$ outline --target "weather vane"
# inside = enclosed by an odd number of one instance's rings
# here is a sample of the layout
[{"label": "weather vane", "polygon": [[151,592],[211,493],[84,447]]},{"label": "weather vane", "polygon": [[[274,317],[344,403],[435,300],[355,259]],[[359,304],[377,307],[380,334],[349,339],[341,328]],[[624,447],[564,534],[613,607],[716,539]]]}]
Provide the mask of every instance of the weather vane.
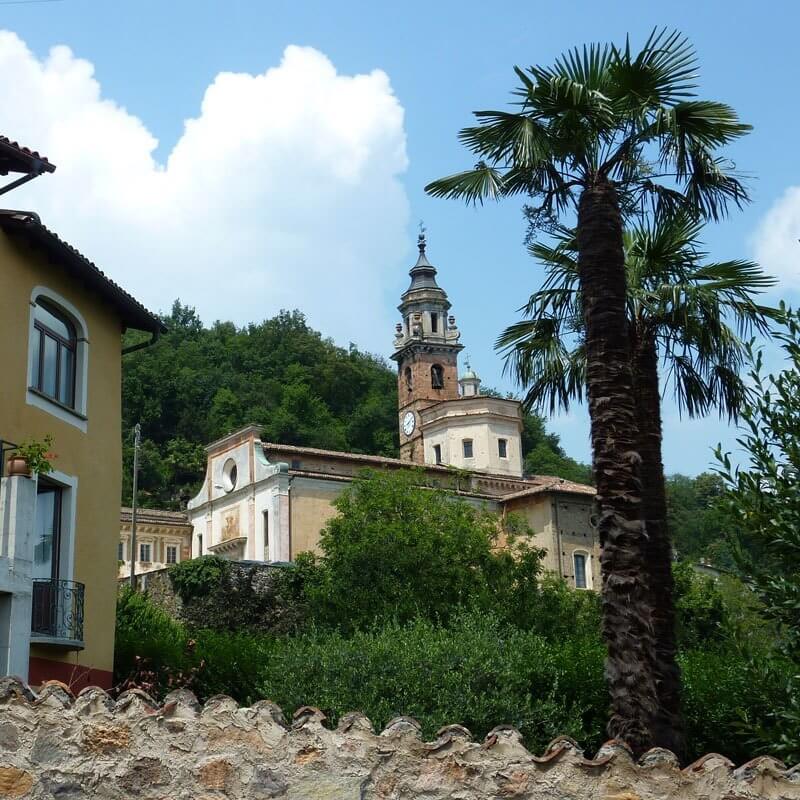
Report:
[{"label": "weather vane", "polygon": [[422,219],[420,219],[418,227],[419,227],[418,244],[421,253],[424,252],[426,244],[426,228]]}]

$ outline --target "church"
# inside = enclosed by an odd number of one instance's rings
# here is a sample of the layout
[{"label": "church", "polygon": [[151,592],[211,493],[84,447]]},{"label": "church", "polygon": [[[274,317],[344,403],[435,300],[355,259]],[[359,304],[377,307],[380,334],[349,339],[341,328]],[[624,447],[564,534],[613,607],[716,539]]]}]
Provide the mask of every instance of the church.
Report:
[{"label": "church", "polygon": [[594,488],[549,476],[524,475],[521,442],[523,414],[520,402],[481,394],[481,380],[468,364],[460,375],[458,363],[463,344],[446,292],[437,284],[437,270],[428,259],[425,237],[419,236],[419,257],[410,271],[410,284],[401,297],[392,358],[397,364],[400,458],[390,458],[263,442],[257,425],[246,426],[207,446],[207,472],[200,492],[188,503],[191,557],[212,553],[233,560],[291,562],[300,552],[317,550],[322,529],[336,512],[332,502],[363,469],[394,470],[415,466],[422,469],[426,483],[447,489],[466,501],[501,514],[515,512],[524,516],[534,533],[534,543],[546,551],[545,567],[577,588],[600,589],[599,544],[593,520]]}]

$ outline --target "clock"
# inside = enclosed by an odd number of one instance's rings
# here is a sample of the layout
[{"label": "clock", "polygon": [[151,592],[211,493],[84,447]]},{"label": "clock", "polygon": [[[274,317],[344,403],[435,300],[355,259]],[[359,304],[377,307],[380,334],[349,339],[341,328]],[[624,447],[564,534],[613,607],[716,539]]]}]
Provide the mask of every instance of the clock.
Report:
[{"label": "clock", "polygon": [[407,436],[411,436],[415,428],[415,416],[412,411],[408,411],[404,416],[402,422],[402,427],[403,433]]}]

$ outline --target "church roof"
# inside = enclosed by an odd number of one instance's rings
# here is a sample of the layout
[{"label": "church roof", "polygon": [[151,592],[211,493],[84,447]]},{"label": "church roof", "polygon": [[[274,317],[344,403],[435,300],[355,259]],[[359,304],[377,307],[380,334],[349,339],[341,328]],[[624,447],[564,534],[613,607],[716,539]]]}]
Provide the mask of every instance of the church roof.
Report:
[{"label": "church roof", "polygon": [[[273,453],[284,453],[290,455],[328,458],[352,462],[358,464],[412,469],[420,468],[426,471],[452,475],[453,469],[445,465],[419,464],[396,458],[321,449],[301,446],[262,442],[262,447],[265,454]],[[501,502],[553,491],[586,495],[594,495],[597,491],[592,487],[576,483],[552,476],[533,475],[523,478],[474,470],[470,474],[479,479],[495,479],[521,488],[509,493],[493,495],[492,499]],[[320,473],[320,477],[336,479],[335,473]],[[463,494],[481,494],[471,491],[467,491]]]}]

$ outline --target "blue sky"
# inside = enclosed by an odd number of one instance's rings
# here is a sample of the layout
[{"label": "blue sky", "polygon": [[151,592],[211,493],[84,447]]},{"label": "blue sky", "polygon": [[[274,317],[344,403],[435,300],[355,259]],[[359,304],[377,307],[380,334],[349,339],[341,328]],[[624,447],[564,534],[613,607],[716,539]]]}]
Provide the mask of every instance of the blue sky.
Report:
[{"label": "blue sky", "polygon": [[[15,90],[8,68],[0,75],[1,131],[51,155],[60,170],[15,195],[15,204],[46,207],[50,223],[149,304],[166,309],[177,290],[184,301],[198,306],[205,320],[233,316],[239,324],[287,305],[308,310],[311,324],[345,344],[349,338],[373,352],[389,354],[396,304],[413,260],[417,221],[425,219],[430,256],[451,299],[468,354],[487,384],[511,390],[492,342],[540,280],[540,272],[523,248],[524,227],[518,204],[506,203],[476,209],[424,196],[425,182],[470,165],[455,136],[475,109],[505,106],[514,82],[513,64],[549,63],[563,50],[586,41],[622,39],[627,32],[638,45],[654,25],[676,27],[692,38],[701,62],[701,95],[731,103],[756,130],[729,152],[740,169],[751,175],[754,204],[725,223],[709,228],[705,238],[714,259],[764,256],[764,265],[782,278],[781,294],[796,304],[800,197],[785,194],[800,183],[796,54],[800,15],[797,4],[726,2],[416,3],[140,1],[64,0],[46,3],[0,4],[0,28],[15,33],[31,52],[14,58],[45,61],[52,46],[68,45],[74,58],[90,62],[99,93],[92,101],[99,120],[107,100],[129,115],[122,129],[111,126],[103,141],[88,136],[84,146],[96,155],[80,153],[81,142],[63,133],[56,117],[20,110],[30,93]],[[103,206],[88,203],[92,191],[68,165],[78,163],[86,176],[107,158],[113,171],[126,157],[129,134],[132,150],[153,136],[154,182],[139,185],[138,172],[123,172],[109,204],[131,189],[125,214],[142,220],[158,202],[160,171],[221,72],[260,75],[281,64],[289,44],[313,49],[326,56],[338,76],[374,76],[333,111],[333,128],[355,121],[341,136],[366,166],[317,182],[305,159],[309,148],[324,158],[325,117],[296,118],[290,136],[298,147],[283,151],[281,170],[260,168],[246,141],[230,163],[222,158],[237,128],[225,127],[225,115],[236,118],[235,103],[249,103],[247,91],[231,92],[208,136],[185,153],[186,169],[204,177],[205,160],[223,159],[214,179],[174,194],[176,207],[198,202],[186,216],[160,213],[167,231],[174,225],[176,242],[195,218],[199,227],[217,226],[225,233],[203,247],[214,251],[214,263],[197,269],[212,270],[220,288],[218,307],[207,284],[195,283],[182,261],[205,262],[181,244],[151,245],[158,268],[145,275],[123,256],[129,250],[142,260],[142,232],[103,222]],[[667,470],[692,474],[707,468],[713,443],[733,441],[732,431],[715,420],[681,422],[669,401],[665,407],[665,459]],[[258,256],[226,286],[228,242],[257,242],[260,219],[294,242],[288,252],[318,265],[318,274],[283,255],[280,270],[261,277]],[[588,425],[584,408],[551,420],[569,454],[588,461]],[[68,82],[56,92],[81,104],[87,75],[56,68],[33,88],[52,99],[54,75]],[[243,230],[236,229],[236,200],[265,207]],[[237,312],[235,289],[260,301]],[[307,84],[310,103],[325,103]],[[249,250],[234,250],[230,256],[240,262]],[[172,271],[183,276],[178,284],[168,279]]]}]

